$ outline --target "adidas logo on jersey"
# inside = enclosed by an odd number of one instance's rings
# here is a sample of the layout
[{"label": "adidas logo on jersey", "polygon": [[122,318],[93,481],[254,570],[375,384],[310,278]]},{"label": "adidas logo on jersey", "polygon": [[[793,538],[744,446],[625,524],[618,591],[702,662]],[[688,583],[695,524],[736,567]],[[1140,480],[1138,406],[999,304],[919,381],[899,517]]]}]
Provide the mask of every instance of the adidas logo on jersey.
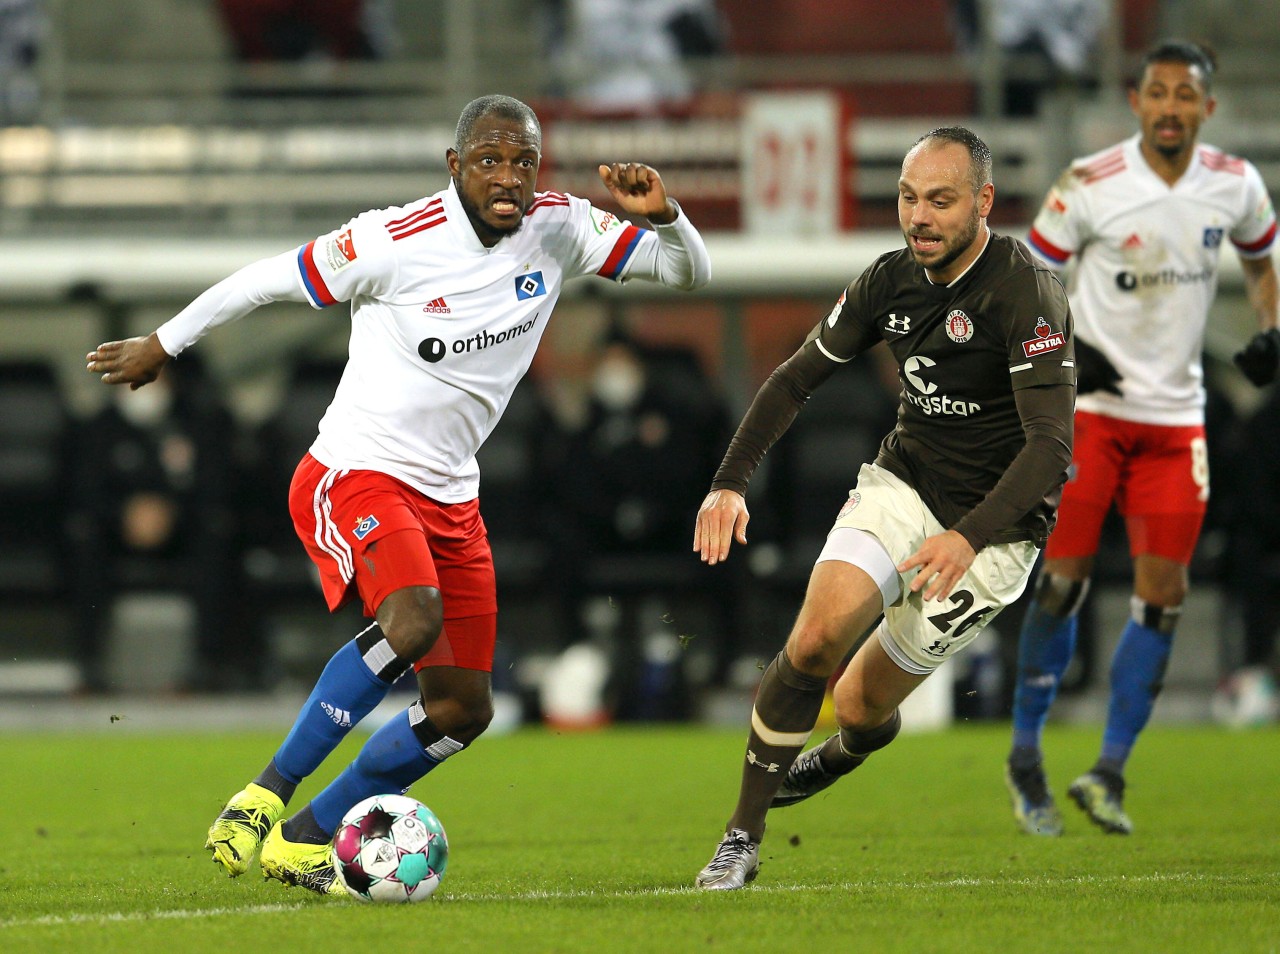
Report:
[{"label": "adidas logo on jersey", "polygon": [[332,720],[337,725],[344,728],[352,726],[351,715],[347,710],[337,708],[326,702],[321,701],[320,706]]},{"label": "adidas logo on jersey", "polygon": [[423,312],[434,314],[450,314],[451,310],[442,296],[430,302],[423,307]]}]

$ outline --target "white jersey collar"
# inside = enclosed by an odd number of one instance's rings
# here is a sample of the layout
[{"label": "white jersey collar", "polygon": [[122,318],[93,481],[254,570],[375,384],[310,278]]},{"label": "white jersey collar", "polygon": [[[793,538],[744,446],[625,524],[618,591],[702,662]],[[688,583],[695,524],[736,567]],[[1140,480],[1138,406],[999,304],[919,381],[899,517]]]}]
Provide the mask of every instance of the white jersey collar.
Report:
[{"label": "white jersey collar", "polygon": [[485,247],[476,234],[458,195],[454,181],[451,177],[448,187],[442,195],[446,212],[446,220],[459,246],[466,250],[479,254],[487,254],[494,250]]},{"label": "white jersey collar", "polygon": [[1179,178],[1171,185],[1158,174],[1146,159],[1141,147],[1142,134],[1139,132],[1123,143],[1127,159],[1132,162],[1134,169],[1140,169],[1145,176],[1165,190],[1171,192],[1184,187],[1189,183],[1193,183],[1199,175],[1203,166],[1201,159],[1201,141],[1197,139],[1192,148],[1192,156],[1187,168]]}]

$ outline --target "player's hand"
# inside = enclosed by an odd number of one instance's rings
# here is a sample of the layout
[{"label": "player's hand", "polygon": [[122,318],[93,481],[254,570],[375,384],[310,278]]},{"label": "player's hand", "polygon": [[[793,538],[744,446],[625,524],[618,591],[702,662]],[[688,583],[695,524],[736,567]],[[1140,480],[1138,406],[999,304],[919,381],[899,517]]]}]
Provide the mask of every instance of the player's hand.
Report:
[{"label": "player's hand", "polygon": [[703,562],[712,565],[726,560],[733,538],[745,546],[747,542],[745,530],[750,518],[744,497],[733,490],[713,490],[705,497],[697,515],[692,549],[699,553]]},{"label": "player's hand", "polygon": [[113,385],[128,384],[133,391],[157,379],[161,370],[171,357],[162,347],[156,334],[145,337],[137,337],[100,344],[96,349],[88,353],[86,357],[88,372],[100,374],[104,383]]},{"label": "player's hand", "polygon": [[956,584],[973,563],[976,553],[964,536],[955,530],[948,530],[940,534],[927,538],[917,551],[898,564],[897,569],[901,574],[918,567],[919,571],[908,587],[913,593],[924,590],[923,599],[941,601],[948,597]]},{"label": "player's hand", "polygon": [[1122,376],[1102,351],[1076,337],[1074,341],[1074,348],[1077,386],[1077,394],[1082,395],[1099,391],[1104,391],[1120,396],[1122,392],[1119,386]]},{"label": "player's hand", "polygon": [[1233,356],[1234,363],[1255,386],[1261,387],[1273,383],[1280,368],[1280,329],[1272,328],[1255,334],[1246,347]]},{"label": "player's hand", "polygon": [[651,167],[641,163],[613,163],[600,165],[598,169],[601,179],[617,203],[628,214],[645,216],[652,224],[663,225],[676,221],[677,207],[670,201],[658,172]]}]

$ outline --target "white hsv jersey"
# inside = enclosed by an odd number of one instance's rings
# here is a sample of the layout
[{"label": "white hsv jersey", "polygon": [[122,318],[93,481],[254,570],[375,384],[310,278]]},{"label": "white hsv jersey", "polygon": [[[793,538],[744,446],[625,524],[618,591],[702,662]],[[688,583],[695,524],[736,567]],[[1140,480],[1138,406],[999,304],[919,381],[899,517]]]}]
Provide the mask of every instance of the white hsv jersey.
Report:
[{"label": "white hsv jersey", "polygon": [[318,309],[349,300],[352,326],[348,363],[310,453],[333,469],[370,469],[395,476],[432,498],[447,504],[477,497],[479,473],[474,454],[499,420],[519,379],[527,372],[566,279],[595,274],[615,280],[656,274],[658,236],[591,206],[588,201],[560,193],[538,192],[519,230],[487,249],[480,243],[451,183],[450,188],[407,206],[368,212],[297,250],[297,277],[310,303]]},{"label": "white hsv jersey", "polygon": [[1205,324],[1216,289],[1222,243],[1227,238],[1244,259],[1270,256],[1277,229],[1275,211],[1259,173],[1252,164],[1206,145],[1197,146],[1190,167],[1171,187],[1146,164],[1137,136],[1073,163],[1050,191],[1030,231],[1029,246],[1051,267],[1063,269],[1074,254],[1078,259],[1068,287],[1078,337],[1104,352],[1122,376],[1122,397],[1099,391],[1078,397],[1077,408],[1123,419],[1165,425],[1191,425],[1203,422],[1204,393],[1201,362]]}]

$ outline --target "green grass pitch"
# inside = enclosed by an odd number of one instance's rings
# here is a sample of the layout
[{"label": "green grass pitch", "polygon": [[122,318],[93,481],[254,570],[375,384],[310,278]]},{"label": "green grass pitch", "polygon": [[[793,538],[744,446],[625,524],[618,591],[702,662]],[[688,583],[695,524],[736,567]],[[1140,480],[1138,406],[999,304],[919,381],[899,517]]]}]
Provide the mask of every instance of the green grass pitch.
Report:
[{"label": "green grass pitch", "polygon": [[[1047,736],[1048,768],[1069,825],[1061,840],[1035,839],[1015,830],[1001,776],[1009,729],[996,725],[904,736],[852,776],[811,802],[771,814],[758,882],[741,892],[708,895],[689,886],[710,855],[736,795],[745,732],[702,728],[622,728],[578,734],[532,729],[482,741],[410,790],[439,814],[450,836],[451,857],[444,883],[433,899],[419,905],[377,906],[321,898],[262,879],[256,867],[237,881],[222,877],[202,847],[206,827],[221,805],[272,754],[278,734],[12,734],[4,740],[0,866],[0,949],[10,952],[390,951],[577,952],[990,952],[1276,952],[1280,937],[1280,732],[1153,726],[1129,765],[1132,837],[1107,836],[1091,826],[1064,797],[1067,783],[1092,763],[1099,730],[1053,726]],[[356,752],[358,734],[320,772],[325,780]],[[318,786],[308,781],[294,804],[301,805]]]}]

